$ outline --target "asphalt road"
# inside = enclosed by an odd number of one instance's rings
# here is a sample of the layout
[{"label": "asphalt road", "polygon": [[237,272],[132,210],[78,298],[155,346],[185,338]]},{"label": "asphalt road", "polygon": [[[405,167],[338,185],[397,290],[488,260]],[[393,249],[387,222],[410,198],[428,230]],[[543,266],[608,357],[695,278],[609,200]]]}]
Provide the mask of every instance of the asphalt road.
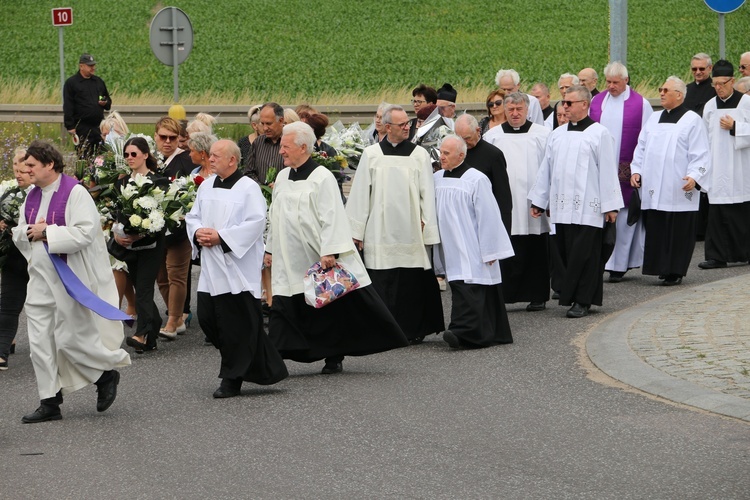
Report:
[{"label": "asphalt road", "polygon": [[[211,396],[218,383],[218,351],[205,346],[196,321],[177,342],[161,342],[159,352],[133,356],[133,366],[123,369],[117,402],[105,413],[96,414],[94,386],[65,397],[62,421],[22,426],[20,416],[37,408],[38,399],[24,326],[9,371],[0,373],[0,499],[24,499],[42,496],[57,498],[340,498],[643,499],[750,499],[750,427],[747,423],[664,402],[613,383],[593,370],[582,349],[587,332],[611,313],[674,290],[655,285],[658,280],[631,272],[620,285],[605,284],[605,305],[582,320],[565,319],[565,308],[551,305],[542,313],[526,313],[523,304],[508,305],[515,344],[476,351],[453,351],[434,335],[423,344],[367,357],[345,359],[343,375],[319,376],[322,364],[288,363],[291,377],[269,389],[245,384],[241,397],[215,401]],[[696,267],[704,248],[699,244],[689,273],[680,289],[750,271],[749,265],[705,272]],[[449,305],[449,291],[442,296]]]}]

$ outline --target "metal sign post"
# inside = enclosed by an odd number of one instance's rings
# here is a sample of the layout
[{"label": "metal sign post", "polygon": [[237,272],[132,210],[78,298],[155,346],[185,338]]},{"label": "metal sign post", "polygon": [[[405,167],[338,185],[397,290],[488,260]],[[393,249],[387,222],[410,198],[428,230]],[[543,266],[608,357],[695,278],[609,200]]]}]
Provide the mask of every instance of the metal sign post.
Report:
[{"label": "metal sign post", "polygon": [[73,17],[72,8],[68,7],[63,8],[52,8],[52,23],[54,27],[58,27],[59,33],[59,53],[60,67],[61,89],[61,97],[65,82],[64,59],[64,40],[63,29],[65,26],[69,26],[73,24]]},{"label": "metal sign post", "polygon": [[158,60],[164,64],[173,67],[174,100],[175,104],[179,101],[178,80],[178,66],[185,61],[191,52],[193,43],[193,29],[189,18],[181,9],[174,7],[166,7],[158,12],[153,18],[150,29],[150,43],[152,51]]},{"label": "metal sign post", "polygon": [[720,59],[725,59],[726,55],[725,46],[725,14],[733,12],[738,9],[744,4],[745,0],[704,0],[707,6],[712,10],[718,13],[719,46]]},{"label": "metal sign post", "polygon": [[627,0],[609,0],[610,12],[610,53],[609,62],[618,61],[627,66]]}]

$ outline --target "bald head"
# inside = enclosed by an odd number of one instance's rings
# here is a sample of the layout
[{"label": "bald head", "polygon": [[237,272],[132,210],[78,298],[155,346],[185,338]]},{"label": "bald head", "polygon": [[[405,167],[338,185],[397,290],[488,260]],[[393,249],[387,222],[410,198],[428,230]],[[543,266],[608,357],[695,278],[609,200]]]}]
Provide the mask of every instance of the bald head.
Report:
[{"label": "bald head", "polygon": [[592,68],[583,68],[578,74],[579,81],[581,85],[585,86],[589,91],[593,91],[596,87],[598,82],[598,75],[596,71]]},{"label": "bald head", "polygon": [[455,122],[455,134],[461,138],[469,149],[475,148],[481,138],[480,130],[481,130],[477,121],[472,115],[466,114],[462,114]]},{"label": "bald head", "polygon": [[241,155],[239,148],[234,141],[224,139],[217,141],[211,146],[209,160],[212,169],[222,180],[232,175],[237,170]]}]

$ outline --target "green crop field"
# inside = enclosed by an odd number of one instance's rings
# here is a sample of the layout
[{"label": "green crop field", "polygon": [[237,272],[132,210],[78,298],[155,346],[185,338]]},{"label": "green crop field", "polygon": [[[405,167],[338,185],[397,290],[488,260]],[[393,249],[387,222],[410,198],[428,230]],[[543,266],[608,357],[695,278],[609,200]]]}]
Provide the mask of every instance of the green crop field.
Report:
[{"label": "green crop field", "polygon": [[[181,103],[244,103],[269,99],[316,102],[373,103],[385,97],[405,98],[409,88],[422,81],[437,86],[450,81],[459,91],[459,101],[482,99],[499,68],[517,68],[526,86],[537,80],[554,83],[560,74],[591,66],[599,70],[608,62],[609,9],[607,0],[553,1],[380,0],[376,1],[320,0],[184,0],[175,3],[192,19],[195,36],[193,53],[180,68]],[[164,4],[147,0],[110,1],[92,0],[0,0],[4,21],[0,36],[0,102],[59,103],[58,29],[51,26],[50,8],[70,5],[74,10],[74,25],[65,29],[66,76],[76,72],[79,53],[92,52],[99,62],[97,73],[107,81],[115,103],[169,103],[172,99],[172,69],[158,62],[151,52],[148,39],[150,19]],[[719,59],[718,18],[701,0],[629,0],[628,64],[634,83],[656,86],[672,73],[687,78],[691,54],[704,51]],[[746,5],[726,17],[727,57],[736,64],[742,51],[750,50],[750,6]]]}]

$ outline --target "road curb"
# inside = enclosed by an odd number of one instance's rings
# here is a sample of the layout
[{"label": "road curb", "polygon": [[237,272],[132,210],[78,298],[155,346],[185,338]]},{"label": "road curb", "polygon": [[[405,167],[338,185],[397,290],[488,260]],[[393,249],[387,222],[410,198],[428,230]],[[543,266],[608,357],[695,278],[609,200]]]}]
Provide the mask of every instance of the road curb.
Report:
[{"label": "road curb", "polygon": [[743,275],[675,292],[638,305],[613,315],[603,321],[590,332],[585,343],[586,353],[595,366],[611,377],[647,393],[679,403],[750,422],[750,400],[722,393],[670,375],[650,365],[640,358],[629,346],[629,336],[636,320],[654,310],[698,292],[709,293],[735,280],[749,281],[748,276]]}]

